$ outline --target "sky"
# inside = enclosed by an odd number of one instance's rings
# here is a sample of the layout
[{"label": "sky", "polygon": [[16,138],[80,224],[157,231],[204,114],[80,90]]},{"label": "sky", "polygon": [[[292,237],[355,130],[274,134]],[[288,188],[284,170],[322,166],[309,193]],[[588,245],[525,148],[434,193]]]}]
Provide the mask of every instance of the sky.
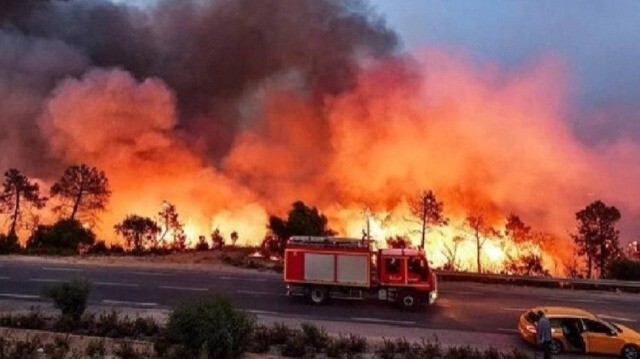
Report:
[{"label": "sky", "polygon": [[474,1],[462,0],[404,0],[398,1],[372,0],[371,4],[385,17],[389,25],[399,33],[405,49],[410,50],[426,46],[454,47],[466,52],[478,62],[494,62],[507,67],[522,67],[545,56],[553,56],[562,61],[569,74],[572,112],[568,116],[579,137],[587,143],[595,145],[621,138],[640,141],[640,27],[640,1],[576,0],[531,0],[527,1],[493,0]]}]

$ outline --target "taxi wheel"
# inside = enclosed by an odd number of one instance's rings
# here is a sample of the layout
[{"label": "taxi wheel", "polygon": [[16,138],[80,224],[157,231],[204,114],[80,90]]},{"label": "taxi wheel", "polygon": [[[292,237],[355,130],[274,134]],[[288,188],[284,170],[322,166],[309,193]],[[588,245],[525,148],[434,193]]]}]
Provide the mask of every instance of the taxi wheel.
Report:
[{"label": "taxi wheel", "polygon": [[553,339],[550,348],[550,352],[553,354],[558,354],[562,353],[563,349],[563,345],[562,344],[559,340],[555,339]]},{"label": "taxi wheel", "polygon": [[637,359],[639,354],[639,351],[637,347],[630,345],[623,347],[622,354],[622,358],[627,359]]}]

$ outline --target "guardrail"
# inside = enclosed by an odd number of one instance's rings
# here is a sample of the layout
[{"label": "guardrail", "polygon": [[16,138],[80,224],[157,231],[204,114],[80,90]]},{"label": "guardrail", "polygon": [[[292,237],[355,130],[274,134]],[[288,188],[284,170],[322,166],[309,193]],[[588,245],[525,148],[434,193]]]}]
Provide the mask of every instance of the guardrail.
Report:
[{"label": "guardrail", "polygon": [[483,274],[464,272],[440,271],[436,271],[439,280],[446,281],[459,281],[483,283],[523,285],[554,288],[593,290],[622,291],[629,292],[640,293],[640,282],[634,281],[605,280],[593,279],[566,278],[554,277],[543,277],[508,275],[492,274]]}]

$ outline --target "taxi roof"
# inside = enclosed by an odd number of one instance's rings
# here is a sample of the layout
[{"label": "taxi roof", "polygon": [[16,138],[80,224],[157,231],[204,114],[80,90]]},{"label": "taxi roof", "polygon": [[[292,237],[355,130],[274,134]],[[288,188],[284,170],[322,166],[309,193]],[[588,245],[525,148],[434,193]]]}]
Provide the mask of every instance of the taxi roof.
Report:
[{"label": "taxi roof", "polygon": [[538,307],[533,309],[534,312],[541,310],[550,318],[559,317],[575,317],[591,319],[597,319],[593,314],[586,311],[578,308],[566,307],[561,307],[547,306],[545,307]]}]

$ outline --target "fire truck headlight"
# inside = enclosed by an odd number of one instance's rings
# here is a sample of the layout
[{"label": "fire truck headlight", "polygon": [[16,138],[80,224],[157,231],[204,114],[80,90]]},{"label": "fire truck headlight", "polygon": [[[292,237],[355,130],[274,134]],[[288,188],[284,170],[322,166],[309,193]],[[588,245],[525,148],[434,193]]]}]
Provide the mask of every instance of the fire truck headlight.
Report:
[{"label": "fire truck headlight", "polygon": [[433,304],[437,298],[438,297],[438,293],[437,290],[436,290],[429,292],[429,304]]}]

